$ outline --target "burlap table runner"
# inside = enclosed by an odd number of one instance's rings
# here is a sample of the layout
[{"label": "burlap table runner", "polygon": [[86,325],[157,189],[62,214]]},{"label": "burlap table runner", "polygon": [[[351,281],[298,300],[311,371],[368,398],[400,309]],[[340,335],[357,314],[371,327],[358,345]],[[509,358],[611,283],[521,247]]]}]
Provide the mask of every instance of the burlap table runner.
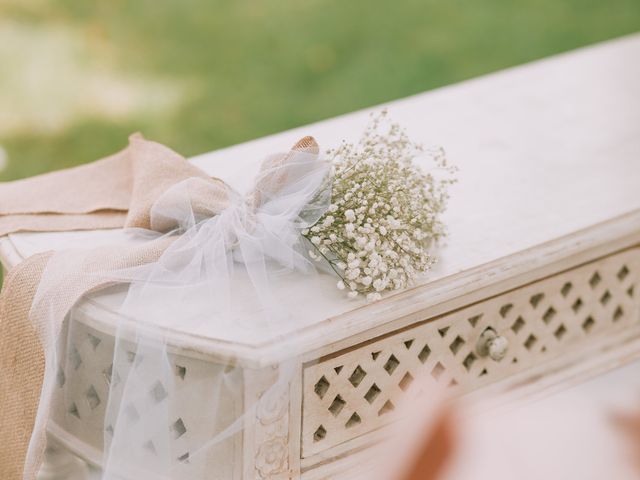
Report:
[{"label": "burlap table runner", "polygon": [[[193,208],[211,216],[225,208],[228,203],[230,189],[220,180],[212,178],[167,147],[147,140],[136,134],[131,137],[129,146],[119,153],[86,165],[0,185],[0,235],[21,231],[60,231],[128,227],[169,229],[171,225],[151,225],[150,210],[158,198],[172,186],[189,178],[204,179],[217,185],[216,194],[191,191]],[[13,268],[5,279],[0,298],[0,479],[5,480],[34,480],[44,453],[45,431],[34,431],[45,368],[45,357],[40,335],[42,316],[32,305],[40,280],[53,252],[32,256]],[[76,278],[71,277],[64,286],[64,294],[55,300],[56,332],[60,330],[64,318],[73,305],[86,293],[108,286],[105,280],[86,281],[87,273],[95,273],[142,265],[157,260],[173,239],[169,236],[134,248],[108,247],[93,250],[87,257]],[[319,147],[311,137],[304,137],[291,150],[317,153]],[[30,442],[35,461],[24,466]],[[259,189],[255,189],[249,201],[259,203]],[[287,179],[271,179],[273,185]]]}]

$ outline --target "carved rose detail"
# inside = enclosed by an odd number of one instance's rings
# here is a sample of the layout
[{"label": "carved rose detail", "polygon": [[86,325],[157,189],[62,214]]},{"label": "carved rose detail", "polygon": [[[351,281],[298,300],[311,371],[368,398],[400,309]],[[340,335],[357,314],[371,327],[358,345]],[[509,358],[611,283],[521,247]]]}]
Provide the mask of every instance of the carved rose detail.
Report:
[{"label": "carved rose detail", "polygon": [[262,478],[270,478],[270,476],[286,471],[287,467],[287,461],[288,451],[287,438],[280,436],[266,441],[261,444],[257,453],[255,467]]},{"label": "carved rose detail", "polygon": [[269,391],[262,395],[258,404],[258,418],[263,425],[271,424],[285,416],[287,412],[289,404],[289,392],[288,389],[284,392],[276,391]]}]

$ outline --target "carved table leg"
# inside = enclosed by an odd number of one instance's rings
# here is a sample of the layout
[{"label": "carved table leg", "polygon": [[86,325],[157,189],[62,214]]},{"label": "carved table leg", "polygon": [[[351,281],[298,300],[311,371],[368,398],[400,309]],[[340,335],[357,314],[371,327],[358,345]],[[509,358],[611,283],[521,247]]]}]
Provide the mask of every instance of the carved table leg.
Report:
[{"label": "carved table leg", "polygon": [[75,456],[58,443],[52,437],[48,437],[45,458],[38,475],[38,480],[89,480],[89,470],[87,464]]},{"label": "carved table leg", "polygon": [[[284,364],[279,367],[266,367],[260,370],[245,370],[245,405],[256,405],[256,418],[250,418],[245,430],[244,457],[244,471],[243,480],[287,480],[299,477],[299,462],[300,454],[297,440],[301,436],[298,428],[299,422],[291,421],[291,410],[301,408],[298,392],[302,390],[298,383],[301,373],[301,365],[293,362],[285,366],[285,372],[281,371]],[[280,375],[284,375],[284,379],[280,379],[281,385],[273,388],[274,384]]]}]

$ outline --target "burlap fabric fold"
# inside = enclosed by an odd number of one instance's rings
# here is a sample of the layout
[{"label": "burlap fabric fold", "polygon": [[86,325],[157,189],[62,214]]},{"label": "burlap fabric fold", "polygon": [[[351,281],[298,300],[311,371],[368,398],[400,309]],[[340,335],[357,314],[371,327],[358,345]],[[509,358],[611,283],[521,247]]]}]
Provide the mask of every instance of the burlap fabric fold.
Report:
[{"label": "burlap fabric fold", "polygon": [[[131,137],[129,146],[119,153],[86,165],[0,185],[0,236],[19,231],[61,231],[129,227],[168,230],[174,225],[164,222],[153,225],[150,213],[157,200],[172,186],[187,179],[196,178],[215,184],[217,188],[190,192],[194,210],[210,217],[228,206],[230,190],[221,180],[212,178],[170,149],[136,134]],[[0,297],[0,479],[5,480],[34,480],[44,452],[45,431],[34,431],[45,367],[45,357],[39,333],[41,316],[31,305],[52,252],[32,256],[13,268],[6,277]],[[105,247],[91,251],[78,272],[77,279],[71,278],[64,287],[65,292],[53,305],[58,333],[67,313],[83,295],[109,285],[104,280],[86,281],[87,273],[107,271],[143,265],[157,260],[175,237],[168,236],[133,248]],[[305,137],[294,146],[292,151],[318,152],[317,143],[310,137]],[[24,466],[30,443],[36,461]],[[258,194],[254,191],[246,201],[259,202]],[[279,178],[271,184],[286,182],[286,178]],[[286,161],[287,155],[277,161]]]}]

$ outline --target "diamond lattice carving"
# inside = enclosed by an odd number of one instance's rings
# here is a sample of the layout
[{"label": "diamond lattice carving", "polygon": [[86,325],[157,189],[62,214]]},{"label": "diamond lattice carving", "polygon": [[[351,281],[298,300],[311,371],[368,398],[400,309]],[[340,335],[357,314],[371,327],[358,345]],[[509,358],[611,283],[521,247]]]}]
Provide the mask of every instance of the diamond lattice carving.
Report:
[{"label": "diamond lattice carving", "polygon": [[[634,249],[616,254],[503,294],[440,317],[346,350],[318,363],[310,363],[304,370],[302,436],[304,458],[376,429],[392,420],[396,406],[409,397],[428,393],[429,382],[434,382],[462,393],[501,379],[559,355],[568,346],[579,345],[639,321],[639,301],[635,292],[639,289],[640,257],[638,250]],[[510,341],[507,355],[499,363],[476,353],[478,337],[489,326]]]},{"label": "diamond lattice carving", "polygon": [[[140,458],[152,465],[156,462],[164,447],[151,441],[144,425],[145,415],[160,411],[167,416],[170,450],[175,454],[171,461],[182,478],[190,478],[189,470],[201,471],[208,462],[220,464],[234,454],[232,439],[225,446],[197,456],[192,454],[226,426],[218,416],[234,410],[234,398],[229,391],[220,392],[220,376],[224,366],[177,354],[170,354],[169,359],[173,364],[169,378],[155,378],[145,373],[153,361],[127,341],[120,342],[119,361],[114,363],[114,337],[97,329],[73,315],[64,325],[59,346],[60,363],[57,370],[52,412],[52,421],[73,438],[98,450],[117,433],[114,425],[105,424],[105,412],[111,388],[118,394],[124,387],[128,372],[134,372],[146,393],[122,408],[129,424],[127,435],[131,449],[136,451]],[[208,400],[218,394],[221,398],[219,407],[222,413],[204,408]],[[234,463],[229,463],[222,474],[226,478],[230,478]],[[167,381],[171,383],[173,390],[169,389]]]}]

